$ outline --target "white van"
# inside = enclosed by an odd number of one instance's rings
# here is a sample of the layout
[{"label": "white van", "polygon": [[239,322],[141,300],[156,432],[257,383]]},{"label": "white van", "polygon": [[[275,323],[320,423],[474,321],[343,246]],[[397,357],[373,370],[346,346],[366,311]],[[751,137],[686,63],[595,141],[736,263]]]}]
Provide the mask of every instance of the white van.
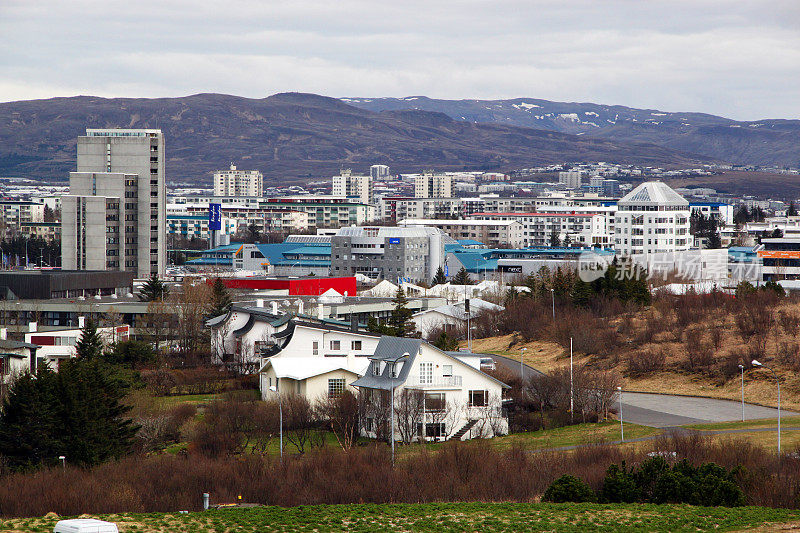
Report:
[{"label": "white van", "polygon": [[70,519],[68,520],[62,520],[57,523],[54,528],[53,533],[119,533],[117,525],[113,523],[94,519]]}]

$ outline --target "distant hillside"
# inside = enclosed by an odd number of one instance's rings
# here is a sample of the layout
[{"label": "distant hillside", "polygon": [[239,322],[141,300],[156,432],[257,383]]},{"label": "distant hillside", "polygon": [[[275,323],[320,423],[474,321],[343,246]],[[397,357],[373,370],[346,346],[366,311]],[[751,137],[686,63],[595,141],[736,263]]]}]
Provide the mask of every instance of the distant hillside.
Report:
[{"label": "distant hillside", "polygon": [[210,183],[210,172],[227,167],[232,160],[244,169],[260,169],[272,183],[288,178],[328,177],[345,165],[361,171],[375,163],[389,164],[395,172],[433,168],[443,170],[503,170],[564,161],[598,160],[666,166],[689,165],[709,159],[654,145],[532,129],[513,124],[482,124],[452,119],[448,114],[421,110],[394,110],[379,112],[358,108],[333,98],[297,93],[282,93],[258,100],[219,94],[201,94],[178,98],[146,99],[79,97],[0,103],[0,176],[64,177],[75,168],[76,139],[87,127],[162,128],[166,137],[168,179]]},{"label": "distant hillside", "polygon": [[440,100],[419,96],[402,98],[342,98],[346,103],[373,111],[416,109],[444,113],[456,120],[509,125],[574,134],[629,143],[650,143],[675,150],[739,164],[800,166],[800,120],[765,120],[753,122],[739,122],[721,117],[699,113],[680,113],[588,103],[569,103],[527,98],[504,100]]}]

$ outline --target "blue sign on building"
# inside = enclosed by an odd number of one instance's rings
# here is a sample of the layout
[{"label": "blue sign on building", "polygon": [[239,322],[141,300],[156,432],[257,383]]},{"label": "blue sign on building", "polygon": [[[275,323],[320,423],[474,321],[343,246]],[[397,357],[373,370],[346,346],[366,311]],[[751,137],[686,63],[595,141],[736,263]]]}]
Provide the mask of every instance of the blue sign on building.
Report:
[{"label": "blue sign on building", "polygon": [[217,203],[209,203],[209,231],[217,230],[217,231],[221,230],[221,204]]},{"label": "blue sign on building", "polygon": [[446,277],[449,276],[449,267],[450,266],[446,265],[444,267],[444,273]]},{"label": "blue sign on building", "polygon": [[398,238],[389,238],[388,242],[390,243],[388,244],[400,244],[400,239]]}]

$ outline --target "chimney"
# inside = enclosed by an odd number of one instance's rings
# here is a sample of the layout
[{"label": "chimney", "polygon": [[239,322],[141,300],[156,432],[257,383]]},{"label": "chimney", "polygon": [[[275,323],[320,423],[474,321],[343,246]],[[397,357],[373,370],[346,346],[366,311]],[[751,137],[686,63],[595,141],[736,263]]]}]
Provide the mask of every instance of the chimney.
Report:
[{"label": "chimney", "polygon": [[257,299],[256,302],[256,307],[264,307],[264,300],[262,299]]},{"label": "chimney", "polygon": [[271,304],[272,310],[272,314],[277,315],[278,313],[278,302],[276,301],[272,301]]},{"label": "chimney", "polygon": [[321,320],[324,318],[323,305],[324,304],[320,303],[318,305],[318,319]]},{"label": "chimney", "polygon": [[35,322],[29,322],[28,325],[28,331],[31,332],[36,332],[37,330],[37,322],[33,321]]},{"label": "chimney", "polygon": [[297,311],[298,315],[299,315],[303,314],[304,310],[304,303],[302,300],[298,300],[298,306]]},{"label": "chimney", "polygon": [[78,316],[78,328],[83,329],[85,326],[85,316]]},{"label": "chimney", "polygon": [[7,340],[7,328],[3,327],[4,328],[0,328],[0,340]]}]

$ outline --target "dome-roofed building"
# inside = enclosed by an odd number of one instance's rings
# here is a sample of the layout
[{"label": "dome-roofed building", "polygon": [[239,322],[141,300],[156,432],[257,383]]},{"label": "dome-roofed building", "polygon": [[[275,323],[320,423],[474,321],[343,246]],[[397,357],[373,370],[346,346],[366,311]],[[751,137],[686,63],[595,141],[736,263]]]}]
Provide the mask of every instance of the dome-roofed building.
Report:
[{"label": "dome-roofed building", "polygon": [[690,249],[692,240],[689,231],[690,208],[688,201],[663,182],[654,181],[642,183],[618,201],[615,219],[615,248],[618,254],[629,256],[635,255],[682,251]]}]

